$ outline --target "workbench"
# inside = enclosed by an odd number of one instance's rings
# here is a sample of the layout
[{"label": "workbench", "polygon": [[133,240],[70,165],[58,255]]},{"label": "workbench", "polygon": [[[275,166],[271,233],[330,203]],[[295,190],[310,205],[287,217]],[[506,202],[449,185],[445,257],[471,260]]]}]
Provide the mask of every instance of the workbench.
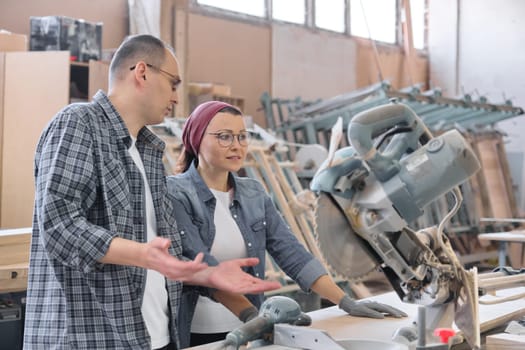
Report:
[{"label": "workbench", "polygon": [[[336,306],[326,308],[308,313],[312,319],[311,327],[324,330],[332,337],[337,340],[341,340],[350,338],[361,339],[367,338],[371,339],[389,341],[397,329],[409,326],[417,317],[418,305],[401,302],[394,291],[365,299],[388,304],[405,312],[410,316],[398,319],[394,318],[377,319],[363,318],[349,316]],[[500,304],[479,306],[480,328],[482,334],[497,327],[525,316],[525,298]],[[491,300],[495,298],[523,293],[525,293],[525,287],[520,287],[498,291],[493,295],[482,296],[479,300]],[[210,344],[189,348],[193,350],[211,350],[217,347],[218,342]],[[460,345],[453,348],[466,349]]]}]

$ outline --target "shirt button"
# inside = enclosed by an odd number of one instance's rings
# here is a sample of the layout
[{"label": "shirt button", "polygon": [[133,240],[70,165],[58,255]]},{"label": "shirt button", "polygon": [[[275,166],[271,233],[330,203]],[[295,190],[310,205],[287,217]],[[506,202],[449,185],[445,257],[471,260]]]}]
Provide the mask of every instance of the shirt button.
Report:
[{"label": "shirt button", "polygon": [[255,273],[255,276],[258,277],[259,277],[259,273]]},{"label": "shirt button", "polygon": [[263,221],[263,225],[266,226],[266,221]]},{"label": "shirt button", "polygon": [[184,235],[185,233],[182,229],[180,232],[181,235]]},{"label": "shirt button", "polygon": [[237,218],[237,215],[235,214],[232,216],[235,218]]},{"label": "shirt button", "polygon": [[252,246],[251,242],[248,242],[247,246],[248,244],[248,247],[250,247]]}]

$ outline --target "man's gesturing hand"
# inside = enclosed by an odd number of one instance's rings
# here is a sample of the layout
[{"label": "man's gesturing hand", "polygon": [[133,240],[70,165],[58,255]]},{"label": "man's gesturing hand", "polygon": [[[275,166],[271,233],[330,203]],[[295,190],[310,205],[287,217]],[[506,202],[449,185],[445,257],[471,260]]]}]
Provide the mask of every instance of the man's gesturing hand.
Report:
[{"label": "man's gesturing hand", "polygon": [[170,255],[168,251],[171,241],[165,238],[158,237],[146,244],[146,249],[142,256],[143,264],[146,268],[156,270],[168,278],[173,280],[177,280],[191,284],[204,286],[239,294],[255,294],[270,290],[278,289],[281,285],[277,282],[265,281],[250,275],[242,270],[242,266],[253,266],[259,264],[259,259],[255,258],[236,259],[225,261],[216,266],[209,266],[202,262],[203,258],[203,253],[199,253],[193,261],[186,261],[180,260]]},{"label": "man's gesturing hand", "polygon": [[169,239],[158,237],[147,243],[147,248],[145,256],[147,268],[155,270],[159,272],[168,278],[173,280],[186,281],[193,279],[195,274],[208,268],[207,264],[202,262],[203,258],[203,253],[198,254],[193,261],[184,261],[176,258],[169,254],[168,249],[171,243],[170,243]]},{"label": "man's gesturing hand", "polygon": [[193,279],[187,280],[191,284],[202,285],[218,289],[229,292],[241,294],[255,294],[270,290],[278,289],[281,285],[277,282],[267,281],[254,277],[242,270],[241,267],[246,266],[253,266],[259,264],[259,259],[255,258],[247,258],[243,259],[235,259],[222,262],[216,266],[211,266],[204,270],[194,275]]}]

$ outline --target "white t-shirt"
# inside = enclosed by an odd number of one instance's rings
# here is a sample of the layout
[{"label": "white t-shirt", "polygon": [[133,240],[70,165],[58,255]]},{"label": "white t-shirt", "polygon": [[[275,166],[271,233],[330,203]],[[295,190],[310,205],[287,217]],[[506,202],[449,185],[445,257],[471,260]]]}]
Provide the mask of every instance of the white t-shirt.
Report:
[{"label": "white t-shirt", "polygon": [[[231,201],[231,193],[210,189],[216,199],[216,205],[214,215],[214,222],[216,230],[215,238],[211,248],[211,253],[219,262],[237,258],[245,258],[247,253],[244,239],[229,209]],[[236,316],[221,304],[213,301],[206,297],[199,297],[196,307],[191,328],[191,332],[196,333],[218,333],[227,332],[240,326],[242,323]]]},{"label": "white t-shirt", "polygon": [[[165,346],[170,342],[169,325],[168,300],[168,296],[165,283],[165,276],[154,270],[147,270],[145,290],[141,310],[148,331],[151,338],[152,349],[157,349]],[[151,192],[141,157],[135,145],[135,139],[132,138],[132,144],[128,150],[129,153],[142,175],[145,188],[145,203],[147,231],[147,241],[153,240],[157,235],[157,226],[155,212]]]}]

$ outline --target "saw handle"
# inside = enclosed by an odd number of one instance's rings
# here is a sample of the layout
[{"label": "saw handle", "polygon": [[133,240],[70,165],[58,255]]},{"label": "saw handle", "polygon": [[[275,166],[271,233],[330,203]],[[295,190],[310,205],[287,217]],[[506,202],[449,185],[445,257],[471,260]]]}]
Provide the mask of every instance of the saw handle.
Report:
[{"label": "saw handle", "polygon": [[[379,106],[362,112],[353,117],[348,128],[348,140],[350,144],[358,154],[368,165],[377,178],[382,182],[386,181],[396,174],[399,170],[399,160],[403,154],[413,151],[432,138],[432,134],[411,108],[404,104],[400,103],[390,103],[390,104]],[[402,134],[397,134],[393,136],[391,140],[382,152],[379,152],[373,142],[374,139],[389,130],[396,127],[402,127],[409,131]]]}]

